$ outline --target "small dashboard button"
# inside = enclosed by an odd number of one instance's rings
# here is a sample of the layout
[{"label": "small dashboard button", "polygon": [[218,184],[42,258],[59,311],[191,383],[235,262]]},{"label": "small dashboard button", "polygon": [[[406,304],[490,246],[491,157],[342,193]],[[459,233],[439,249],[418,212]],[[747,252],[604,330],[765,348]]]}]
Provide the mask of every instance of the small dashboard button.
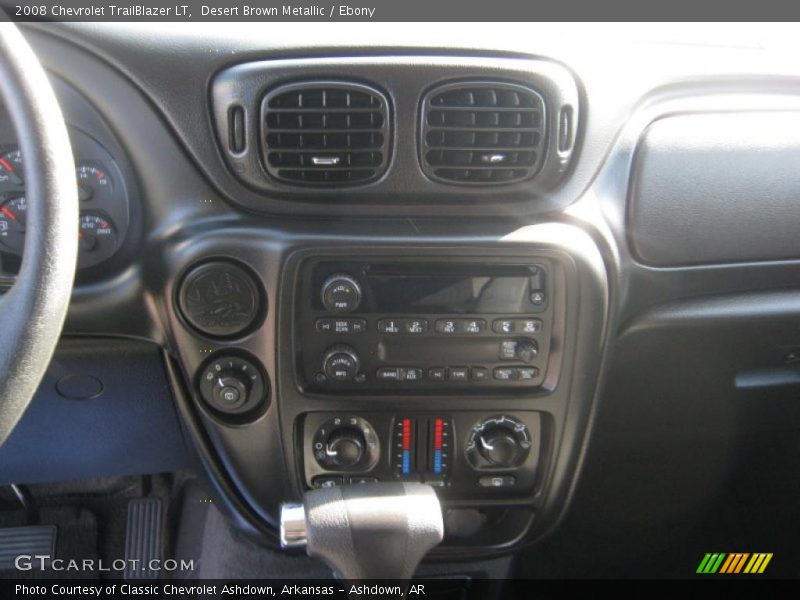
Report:
[{"label": "small dashboard button", "polygon": [[467,381],[468,377],[468,371],[469,371],[467,367],[450,367],[448,370],[448,379],[451,381]]},{"label": "small dashboard button", "polygon": [[383,319],[378,322],[377,326],[379,333],[394,334],[398,334],[401,332],[401,328],[402,324],[401,320],[395,319]]},{"label": "small dashboard button", "polygon": [[479,478],[478,482],[481,487],[502,488],[512,487],[516,485],[516,480],[514,476],[506,475],[489,475],[487,476],[483,476]]},{"label": "small dashboard button", "polygon": [[471,380],[479,382],[482,381],[486,381],[488,378],[488,369],[484,367],[473,367],[471,370]]},{"label": "small dashboard button", "polygon": [[429,369],[428,376],[430,380],[435,381],[444,381],[446,377],[446,371],[444,367],[437,367]]}]

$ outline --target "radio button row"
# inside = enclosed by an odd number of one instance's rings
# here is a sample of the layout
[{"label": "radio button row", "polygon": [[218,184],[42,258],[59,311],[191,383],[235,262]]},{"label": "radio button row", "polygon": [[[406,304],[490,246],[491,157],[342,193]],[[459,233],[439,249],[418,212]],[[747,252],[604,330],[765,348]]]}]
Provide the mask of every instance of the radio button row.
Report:
[{"label": "radio button row", "polygon": [[350,334],[364,333],[367,329],[367,323],[365,319],[357,318],[347,318],[343,319],[329,318],[321,318],[316,321],[316,328],[318,332],[323,333]]},{"label": "radio button row", "polygon": [[408,368],[388,367],[378,369],[376,373],[377,379],[381,381],[421,381],[424,377],[423,369],[419,368]]},{"label": "radio button row", "polygon": [[466,334],[471,335],[483,333],[486,328],[486,321],[482,319],[462,319],[438,319],[435,323],[435,332],[442,334],[449,335]]},{"label": "radio button row", "polygon": [[492,329],[496,333],[506,334],[509,333],[537,333],[541,331],[543,324],[542,320],[537,318],[507,318],[503,319],[497,319],[493,321]]},{"label": "radio button row", "polygon": [[538,368],[534,367],[498,367],[494,369],[494,379],[500,381],[527,381],[535,379],[539,374]]},{"label": "radio button row", "polygon": [[393,334],[398,334],[419,335],[424,334],[428,331],[429,325],[428,321],[424,319],[381,319],[378,323],[377,328],[380,333]]}]

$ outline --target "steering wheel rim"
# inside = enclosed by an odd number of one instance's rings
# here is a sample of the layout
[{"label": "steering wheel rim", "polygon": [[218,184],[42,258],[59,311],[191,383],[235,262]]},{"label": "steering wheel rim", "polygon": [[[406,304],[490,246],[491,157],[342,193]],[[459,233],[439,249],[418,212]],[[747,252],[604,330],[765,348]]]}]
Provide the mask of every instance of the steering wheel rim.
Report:
[{"label": "steering wheel rim", "polygon": [[0,446],[7,439],[29,404],[45,373],[61,333],[71,294],[77,259],[78,198],[73,159],[66,126],[54,92],[41,65],[25,39],[13,23],[3,21],[0,25],[0,95],[13,124],[25,163],[25,184],[28,207],[23,259],[14,285],[0,300]]}]

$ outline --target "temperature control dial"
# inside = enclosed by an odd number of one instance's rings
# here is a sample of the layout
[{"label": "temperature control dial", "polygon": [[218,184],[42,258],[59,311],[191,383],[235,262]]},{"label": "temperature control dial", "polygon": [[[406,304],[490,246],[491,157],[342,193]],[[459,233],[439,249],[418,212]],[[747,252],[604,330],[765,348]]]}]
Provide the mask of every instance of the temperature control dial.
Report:
[{"label": "temperature control dial", "polygon": [[487,418],[473,428],[467,441],[466,452],[468,459],[476,469],[505,469],[518,467],[524,462],[528,455],[532,445],[530,432],[525,424],[514,418],[504,415]]},{"label": "temperature control dial", "polygon": [[317,430],[312,440],[314,456],[318,464],[326,470],[339,471],[363,471],[371,469],[377,463],[379,452],[379,444],[378,439],[371,425],[365,420],[359,417],[349,416],[342,416],[328,420]]}]

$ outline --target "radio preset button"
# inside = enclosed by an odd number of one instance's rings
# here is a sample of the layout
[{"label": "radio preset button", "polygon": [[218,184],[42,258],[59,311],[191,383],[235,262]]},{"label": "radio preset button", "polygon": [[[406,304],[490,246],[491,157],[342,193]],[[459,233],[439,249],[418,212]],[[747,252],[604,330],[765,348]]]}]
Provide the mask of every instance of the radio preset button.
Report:
[{"label": "radio preset button", "polygon": [[523,333],[536,333],[541,331],[543,323],[541,319],[533,318],[529,319],[516,319],[516,331]]},{"label": "radio preset button", "polygon": [[460,329],[463,333],[470,334],[479,334],[484,332],[486,328],[486,321],[482,319],[461,319],[460,322]]},{"label": "radio preset button", "polygon": [[523,333],[537,333],[541,331],[543,326],[543,320],[536,318],[504,318],[500,319],[495,319],[492,324],[492,330],[496,333],[502,334]]},{"label": "radio preset button", "polygon": [[448,334],[452,335],[457,333],[457,321],[454,319],[440,319],[435,322],[435,332],[443,334]]},{"label": "radio preset button", "polygon": [[486,328],[486,321],[483,319],[468,319],[461,318],[457,319],[437,319],[434,326],[436,332],[441,334],[452,335],[460,334],[473,335],[480,334],[484,332]]},{"label": "radio preset button", "polygon": [[496,333],[506,334],[515,332],[515,319],[496,319],[493,323],[493,331]]},{"label": "radio preset button", "polygon": [[428,328],[428,321],[424,319],[406,319],[403,323],[403,329],[406,334],[417,335],[423,334],[427,332]]},{"label": "radio preset button", "polygon": [[402,321],[398,319],[381,319],[377,325],[378,331],[381,333],[393,334],[397,334],[401,332]]}]

